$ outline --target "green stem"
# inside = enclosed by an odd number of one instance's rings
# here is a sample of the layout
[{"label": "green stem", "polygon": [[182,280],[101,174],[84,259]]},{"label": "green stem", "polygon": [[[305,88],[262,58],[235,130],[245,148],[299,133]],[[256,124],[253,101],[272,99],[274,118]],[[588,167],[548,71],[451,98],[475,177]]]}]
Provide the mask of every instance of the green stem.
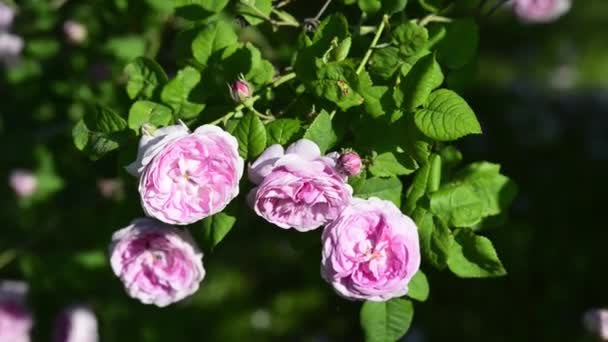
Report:
[{"label": "green stem", "polygon": [[[227,120],[231,118],[239,112],[248,106],[244,103],[242,103],[237,106],[230,112],[219,118],[209,123],[212,125],[216,125]],[[287,82],[295,78],[296,76],[295,72],[291,72],[282,76],[277,79],[272,83],[266,87],[275,88],[286,82]],[[262,95],[257,94],[248,100],[251,104],[255,103]]]},{"label": "green stem", "polygon": [[432,192],[438,190],[440,186],[441,182],[442,164],[442,160],[440,155],[434,154],[430,157],[430,172],[428,184],[427,188],[428,192]]},{"label": "green stem", "polygon": [[380,38],[388,21],[389,17],[388,15],[384,15],[380,24],[377,29],[376,33],[370,45],[358,67],[355,73],[359,74],[363,71],[372,54],[374,49]]},{"label": "green stem", "polygon": [[445,17],[433,14],[430,14],[425,17],[421,19],[420,20],[418,24],[421,26],[425,26],[431,22],[435,22],[448,23],[452,21],[450,18]]}]

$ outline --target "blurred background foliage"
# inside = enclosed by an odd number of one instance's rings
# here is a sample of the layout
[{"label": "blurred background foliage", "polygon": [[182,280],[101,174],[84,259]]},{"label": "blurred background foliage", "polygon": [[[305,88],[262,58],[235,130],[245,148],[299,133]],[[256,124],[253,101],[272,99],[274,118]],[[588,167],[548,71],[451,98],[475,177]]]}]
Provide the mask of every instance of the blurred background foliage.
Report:
[{"label": "blurred background foliage", "polygon": [[[134,157],[134,150],[111,154],[93,164],[73,147],[70,128],[94,103],[102,103],[124,114],[130,104],[125,89],[124,66],[137,55],[155,57],[171,74],[180,50],[174,37],[192,24],[172,15],[172,2],[159,0],[18,1],[19,13],[11,31],[25,39],[22,61],[13,67],[0,67],[0,175],[7,180],[11,169],[33,169],[39,178],[40,190],[31,198],[18,200],[6,181],[0,189],[0,279],[25,279],[31,286],[29,301],[36,318],[35,340],[48,340],[56,314],[69,303],[89,303],[99,316],[102,341],[294,340],[298,341],[361,340],[358,315],[360,304],[340,300],[319,276],[320,230],[305,234],[272,228],[241,205],[233,208],[242,217],[228,239],[203,258],[208,272],[200,290],[190,299],[161,310],[128,298],[107,264],[106,249],[112,233],[141,213],[135,180],[124,175],[122,167]],[[576,1],[571,12],[555,23],[538,25],[521,24],[507,9],[480,19],[480,51],[475,61],[465,71],[448,74],[448,84],[462,93],[476,111],[485,135],[468,137],[459,144],[468,160],[487,160],[502,164],[502,171],[518,183],[520,192],[504,226],[488,232],[510,275],[492,280],[463,280],[425,268],[432,288],[429,302],[417,305],[412,331],[404,339],[408,341],[585,341],[581,318],[586,309],[608,304],[603,274],[607,233],[602,215],[604,194],[608,186],[608,49],[607,38],[608,2],[601,0]],[[241,40],[252,41],[278,69],[289,65],[299,29],[283,28],[274,33],[269,25],[241,29]],[[68,42],[61,27],[66,20],[76,20],[85,25],[89,34],[82,44]],[[299,20],[314,16],[324,1],[295,1],[286,8]],[[346,6],[335,0],[328,12],[343,11],[355,23],[361,15],[356,6]],[[99,181],[118,178],[124,189],[102,196]],[[477,1],[456,1],[460,15],[473,14]],[[411,0],[407,14],[413,18],[424,12]]]}]

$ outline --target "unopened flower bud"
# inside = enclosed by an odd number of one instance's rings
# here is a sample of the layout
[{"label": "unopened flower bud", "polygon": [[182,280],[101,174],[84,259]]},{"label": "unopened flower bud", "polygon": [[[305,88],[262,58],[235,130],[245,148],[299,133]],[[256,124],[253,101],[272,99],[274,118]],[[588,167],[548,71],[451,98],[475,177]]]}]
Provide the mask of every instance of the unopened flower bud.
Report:
[{"label": "unopened flower bud", "polygon": [[251,89],[251,85],[246,81],[242,78],[240,78],[234,82],[229,86],[230,90],[230,94],[233,100],[237,102],[242,102],[251,97],[252,92]]},{"label": "unopened flower bud", "polygon": [[337,162],[337,167],[340,172],[347,176],[354,176],[358,175],[361,171],[362,167],[362,161],[360,157],[355,151],[349,151],[342,154],[339,158]]}]

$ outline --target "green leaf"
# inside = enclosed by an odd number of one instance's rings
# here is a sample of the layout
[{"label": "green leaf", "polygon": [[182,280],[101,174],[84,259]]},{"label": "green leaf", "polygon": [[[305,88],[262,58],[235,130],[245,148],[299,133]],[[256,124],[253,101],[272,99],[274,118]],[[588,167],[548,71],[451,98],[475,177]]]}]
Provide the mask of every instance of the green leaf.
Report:
[{"label": "green leaf", "polygon": [[411,174],[417,169],[418,165],[409,155],[402,153],[385,152],[380,154],[374,158],[368,169],[372,175],[380,177],[398,176]]},{"label": "green leaf", "polygon": [[85,152],[92,159],[97,159],[109,152],[118,148],[126,139],[125,130],[127,127],[127,122],[120,116],[111,110],[101,106],[97,106],[94,111],[87,112],[83,118],[74,127],[72,133],[74,144],[80,150]]},{"label": "green leaf", "polygon": [[404,95],[402,108],[407,111],[411,111],[425,103],[432,91],[440,86],[444,82],[444,77],[440,67],[436,61],[434,55],[430,54],[419,59],[403,79],[400,85],[402,91]]},{"label": "green leaf", "polygon": [[170,108],[160,104],[149,101],[137,101],[132,106],[129,112],[128,121],[128,126],[138,134],[142,125],[146,123],[149,123],[157,127],[167,126],[172,121],[172,112]]},{"label": "green leaf", "polygon": [[382,1],[380,0],[358,0],[358,5],[362,12],[369,13],[374,13],[379,11],[382,7]]},{"label": "green leaf", "polygon": [[406,299],[397,298],[384,302],[378,302],[366,301],[361,308],[360,317],[361,325],[364,332],[366,342],[393,342],[398,340],[405,335],[409,328],[413,319],[414,311],[413,303]]},{"label": "green leaf", "polygon": [[270,15],[272,8],[272,0],[239,0],[236,5],[236,12],[243,16],[246,21],[251,25],[257,25],[265,21],[265,17],[267,17]]},{"label": "green leaf", "polygon": [[125,61],[129,61],[141,56],[145,55],[146,49],[146,44],[143,38],[139,36],[135,35],[130,35],[128,36],[118,37],[112,38],[105,43],[104,49],[116,57]]},{"label": "green leaf", "polygon": [[258,116],[251,112],[248,112],[238,123],[234,130],[234,136],[236,137],[239,144],[239,152],[240,156],[247,160],[253,160],[265,150],[267,141],[266,130]]},{"label": "green leaf", "polygon": [[130,99],[140,98],[149,99],[153,97],[157,89],[166,83],[168,80],[167,76],[162,68],[153,60],[143,57],[138,57],[125,67],[125,72],[128,78],[126,89]]},{"label": "green leaf", "polygon": [[401,53],[406,57],[413,56],[425,48],[428,40],[428,31],[425,27],[421,26],[414,22],[407,22],[396,27],[393,32],[393,43],[397,45]]},{"label": "green leaf", "polygon": [[456,227],[470,227],[482,221],[483,215],[484,205],[472,187],[466,184],[453,183],[445,185],[435,192],[430,195],[430,210],[437,215],[443,218],[449,224]]},{"label": "green leaf", "polygon": [[458,173],[451,182],[445,184],[437,191],[430,194],[430,209],[434,214],[439,216],[453,227],[471,227],[479,223],[486,217],[497,215],[510,205],[516,195],[517,189],[515,184],[508,178],[500,174],[500,165],[484,162],[478,162],[470,165]]},{"label": "green leaf", "polygon": [[271,145],[275,144],[286,145],[294,141],[297,134],[301,128],[301,124],[299,120],[295,119],[280,119],[273,121],[266,126],[268,140],[267,144]]},{"label": "green leaf", "polygon": [[212,54],[225,48],[226,47],[237,43],[238,38],[234,29],[230,23],[223,21],[219,21],[214,24],[207,26],[197,34],[191,45],[193,55],[197,62],[204,66],[206,66],[209,59]]},{"label": "green leaf", "polygon": [[420,110],[416,111],[414,118],[416,125],[421,132],[428,137],[440,141],[449,141],[457,139],[470,134],[481,134],[481,128],[473,111],[469,106],[464,99],[454,92],[446,89],[440,89],[431,93],[426,104]]},{"label": "green leaf", "polygon": [[224,211],[206,218],[202,221],[203,231],[203,245],[206,250],[211,251],[220,243],[233,227],[236,221],[236,216],[228,212],[231,210],[224,210]]},{"label": "green leaf", "polygon": [[229,2],[229,0],[174,0],[175,10],[176,14],[190,20],[200,20],[204,19],[213,14],[221,12],[226,6]]},{"label": "green leaf", "polygon": [[182,119],[190,119],[196,117],[205,108],[204,104],[193,102],[190,99],[191,92],[197,85],[201,79],[199,71],[193,67],[187,66],[179,71],[178,71],[177,75],[163,87],[161,94],[161,98],[163,102],[173,109],[175,116]]},{"label": "green leaf", "polygon": [[387,92],[389,88],[386,86],[377,86],[373,85],[372,81],[368,73],[364,70],[359,76],[357,89],[364,98],[364,105],[365,111],[373,117],[377,117],[383,115],[385,111],[382,101],[382,99]]},{"label": "green leaf", "polygon": [[455,242],[452,246],[448,263],[449,269],[456,275],[463,278],[472,278],[495,277],[506,275],[506,271],[498,257],[496,252],[490,240],[484,237],[475,235],[473,231],[469,229],[459,229],[455,231]]},{"label": "green leaf", "polygon": [[434,216],[428,211],[421,207],[417,207],[412,216],[417,225],[418,229],[422,254],[424,259],[436,268],[441,270],[446,267],[452,246],[454,242],[454,238],[448,226],[439,218]]},{"label": "green leaf", "polygon": [[322,110],[311,124],[304,134],[304,138],[314,141],[319,147],[321,151],[321,154],[323,154],[335,145],[337,141],[337,136],[333,129],[331,119],[328,113],[324,110]]},{"label": "green leaf", "polygon": [[407,4],[407,0],[383,0],[382,3],[382,8],[385,13],[392,14],[403,11],[405,8]]},{"label": "green leaf", "polygon": [[427,187],[430,174],[430,164],[426,163],[415,174],[412,183],[408,189],[406,195],[406,200],[405,205],[403,209],[405,213],[411,215],[416,208],[419,200],[425,195],[427,191]]},{"label": "green leaf", "polygon": [[344,62],[332,62],[325,64],[319,58],[317,61],[317,79],[309,83],[309,87],[314,94],[318,96],[326,99],[336,104],[344,111],[351,107],[360,105],[364,102],[364,98],[354,89],[358,83],[358,76],[354,68],[351,64]]},{"label": "green leaf", "polygon": [[402,61],[400,57],[400,53],[398,47],[389,47],[383,48],[375,51],[372,56],[369,63],[369,72],[374,75],[386,80],[392,77],[401,65]]},{"label": "green leaf", "polygon": [[439,43],[437,47],[438,58],[440,63],[452,69],[456,69],[461,68],[468,64],[475,56],[477,52],[479,40],[479,35],[477,25],[473,19],[456,19],[446,25],[446,35]]},{"label": "green leaf", "polygon": [[392,201],[398,207],[400,207],[401,200],[402,184],[398,178],[394,177],[385,178],[375,177],[364,179],[361,177],[353,177],[349,179],[349,181],[353,187],[354,195],[361,198],[377,197],[381,199]]},{"label": "green leaf", "polygon": [[410,281],[408,285],[408,289],[407,296],[418,301],[423,302],[427,300],[430,292],[429,285],[426,275],[420,270],[419,270]]}]

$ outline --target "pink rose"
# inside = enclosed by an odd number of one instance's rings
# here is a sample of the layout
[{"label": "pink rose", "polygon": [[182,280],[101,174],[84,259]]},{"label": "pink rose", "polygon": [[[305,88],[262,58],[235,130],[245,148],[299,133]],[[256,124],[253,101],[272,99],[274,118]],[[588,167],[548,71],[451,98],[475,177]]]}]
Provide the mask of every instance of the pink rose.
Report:
[{"label": "pink rose", "polygon": [[146,214],[167,223],[183,225],[193,223],[223,210],[239,193],[239,181],[243,174],[244,162],[238,153],[238,143],[234,137],[217,126],[205,125],[198,128],[191,134],[185,126],[175,125],[159,129],[152,133],[142,134],[137,160],[126,168],[130,173],[140,176],[139,187],[142,206]]},{"label": "pink rose", "polygon": [[36,192],[38,183],[37,179],[34,173],[28,170],[18,169],[12,171],[9,177],[9,183],[11,187],[18,197],[22,198],[26,198],[32,196]]},{"label": "pink rose", "polygon": [[152,304],[163,307],[189,296],[196,291],[205,274],[202,262],[202,253],[188,232],[184,231],[149,218],[141,218],[132,221],[130,225],[114,233],[109,250],[111,265],[114,272],[123,282],[126,290],[131,297],[139,299],[143,304]]},{"label": "pink rose", "polygon": [[251,89],[251,85],[246,81],[241,78],[229,85],[230,90],[230,94],[232,98],[235,102],[242,102],[247,99],[250,98],[252,93]]},{"label": "pink rose", "polygon": [[249,193],[249,201],[257,214],[273,224],[285,229],[292,228],[302,232],[314,229],[335,219],[351,199],[352,189],[345,181],[344,177],[335,170],[335,163],[331,158],[321,157],[319,147],[310,140],[303,139],[288,147],[286,151],[279,145],[270,146],[249,168],[249,177],[252,183],[260,184]]},{"label": "pink rose", "polygon": [[332,285],[338,294],[348,299],[378,301],[383,301],[402,296],[408,292],[408,283],[420,267],[420,252],[417,228],[414,222],[406,216],[391,202],[372,197],[366,200],[355,198],[336,220],[327,225],[323,233],[322,240],[323,244],[321,273],[323,278]]},{"label": "pink rose", "polygon": [[561,16],[570,10],[571,6],[571,0],[514,0],[514,9],[515,13],[521,20],[529,22],[545,22],[554,20]]},{"label": "pink rose", "polygon": [[32,315],[25,304],[25,295],[27,291],[27,286],[25,283],[13,281],[2,281],[0,284],[0,342],[30,342],[30,333],[33,323]]},{"label": "pink rose", "polygon": [[57,320],[55,327],[55,342],[96,342],[99,340],[97,319],[93,311],[86,306],[80,305],[70,307],[63,311]]},{"label": "pink rose", "polygon": [[583,317],[583,323],[588,332],[596,336],[603,341],[608,341],[608,309],[593,309],[586,312]]},{"label": "pink rose", "polygon": [[17,64],[20,59],[21,53],[24,47],[24,43],[23,39],[19,36],[9,33],[0,31],[0,62],[4,64],[8,67],[11,67]]}]

